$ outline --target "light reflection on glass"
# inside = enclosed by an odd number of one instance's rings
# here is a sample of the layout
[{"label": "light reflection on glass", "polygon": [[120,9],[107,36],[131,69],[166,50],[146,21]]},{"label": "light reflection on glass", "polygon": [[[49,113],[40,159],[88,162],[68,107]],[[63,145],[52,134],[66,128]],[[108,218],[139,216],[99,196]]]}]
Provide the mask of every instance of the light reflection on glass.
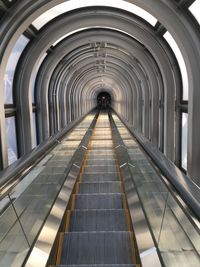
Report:
[{"label": "light reflection on glass", "polygon": [[188,115],[187,113],[183,113],[182,116],[182,166],[186,171],[187,169],[187,143],[188,127]]},{"label": "light reflection on glass", "polygon": [[23,35],[21,35],[17,41],[13,49],[9,58],[6,66],[6,70],[4,78],[4,103],[7,104],[12,104],[13,102],[13,81],[16,67],[20,57],[24,49],[28,43],[29,41],[30,40]]},{"label": "light reflection on glass", "polygon": [[181,73],[183,85],[183,100],[188,100],[188,75],[185,62],[182,54],[176,42],[172,36],[169,32],[166,32],[164,35],[164,37],[172,49],[175,55],[179,65]]},{"label": "light reflection on glass", "polygon": [[10,118],[6,118],[6,133],[7,137],[8,155],[8,159],[9,165],[13,163],[13,162],[17,160],[18,156],[17,155],[17,145],[16,134],[15,121],[15,117],[8,117]]},{"label": "light reflection on glass", "polygon": [[37,142],[36,127],[36,115],[33,111],[32,115],[33,125],[32,141],[32,148],[36,147],[37,146]]}]

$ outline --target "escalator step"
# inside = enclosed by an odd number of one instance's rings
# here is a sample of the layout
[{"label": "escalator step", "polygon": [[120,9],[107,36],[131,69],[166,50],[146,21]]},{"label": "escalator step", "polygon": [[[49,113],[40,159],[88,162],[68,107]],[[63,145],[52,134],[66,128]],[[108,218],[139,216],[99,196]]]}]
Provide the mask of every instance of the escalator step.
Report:
[{"label": "escalator step", "polygon": [[98,166],[107,165],[115,165],[116,163],[115,159],[110,159],[106,158],[104,159],[88,159],[86,163],[88,165],[100,165]]},{"label": "escalator step", "polygon": [[86,182],[78,184],[80,185],[79,193],[83,194],[94,193],[120,193],[121,191],[121,183],[119,182],[111,182],[93,183],[84,183]]},{"label": "escalator step", "polygon": [[85,265],[90,264],[132,264],[132,256],[129,232],[94,232],[90,233],[86,232],[84,233],[66,233],[64,236],[61,258],[61,265],[66,264],[72,265],[81,264]]},{"label": "escalator step", "polygon": [[84,173],[109,173],[109,172],[114,173],[118,170],[116,170],[116,165],[86,165],[84,168]]},{"label": "escalator step", "polygon": [[115,159],[115,155],[113,151],[112,155],[111,153],[105,153],[106,151],[103,153],[105,154],[101,153],[98,154],[99,151],[96,152],[96,154],[92,153],[91,154],[91,149],[89,152],[88,150],[87,159],[90,160],[105,160],[103,159],[107,160],[111,160]]},{"label": "escalator step", "polygon": [[121,209],[123,208],[122,201],[122,194],[80,194],[76,195],[76,202],[75,209]]},{"label": "escalator step", "polygon": [[69,231],[72,232],[77,232],[104,231],[126,231],[128,230],[126,218],[125,210],[121,209],[123,210],[84,210],[86,211],[79,210],[75,210],[71,212],[70,223]]},{"label": "escalator step", "polygon": [[88,149],[88,154],[89,158],[91,156],[103,155],[101,156],[115,156],[115,153],[113,149],[100,149],[96,150],[98,149],[94,150]]},{"label": "escalator step", "polygon": [[117,173],[98,173],[94,174],[83,174],[82,177],[82,181],[87,182],[95,182],[112,181],[119,181],[119,178]]}]

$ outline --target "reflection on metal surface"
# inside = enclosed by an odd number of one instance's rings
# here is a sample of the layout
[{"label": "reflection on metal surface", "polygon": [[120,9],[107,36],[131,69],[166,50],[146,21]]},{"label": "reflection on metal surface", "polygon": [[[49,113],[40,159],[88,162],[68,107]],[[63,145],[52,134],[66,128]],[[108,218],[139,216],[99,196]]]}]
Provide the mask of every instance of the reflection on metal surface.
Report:
[{"label": "reflection on metal surface", "polygon": [[128,163],[128,165],[134,168],[136,167],[130,163]]},{"label": "reflection on metal surface", "polygon": [[120,164],[120,168],[121,168],[127,164],[127,162],[121,165]]},{"label": "reflection on metal surface", "polygon": [[140,254],[148,250],[153,247],[154,247],[154,243],[148,226],[146,220],[141,204],[141,203],[138,197],[132,178],[128,165],[126,165],[121,171],[124,178],[126,194],[127,199],[131,217],[133,225],[139,251]]},{"label": "reflection on metal surface", "polygon": [[149,249],[141,253],[140,252],[140,257],[143,258],[155,252],[157,250],[155,249],[157,248],[153,247]]},{"label": "reflection on metal surface", "polygon": [[149,250],[143,252],[143,253],[140,254],[142,265],[143,266],[148,266],[157,267],[161,266],[161,264],[158,258],[158,253],[156,248],[155,247],[148,249]]},{"label": "reflection on metal surface", "polygon": [[73,164],[74,166],[80,169],[80,166],[76,165],[78,164]]},{"label": "reflection on metal surface", "polygon": [[44,250],[42,249],[40,249],[36,247],[34,247],[32,254],[32,262],[28,263],[30,264],[26,266],[33,266],[31,267],[35,266],[33,267],[37,266],[41,266],[41,264],[44,264],[43,261],[45,262],[45,259],[48,258],[48,253],[44,252]]}]

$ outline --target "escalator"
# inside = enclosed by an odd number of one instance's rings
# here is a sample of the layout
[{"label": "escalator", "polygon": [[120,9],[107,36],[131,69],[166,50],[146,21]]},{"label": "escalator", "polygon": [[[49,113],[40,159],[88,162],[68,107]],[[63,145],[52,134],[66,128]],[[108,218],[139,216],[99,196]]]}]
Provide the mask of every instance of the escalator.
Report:
[{"label": "escalator", "polygon": [[131,221],[124,189],[123,178],[120,171],[115,153],[109,117],[106,112],[101,112],[98,118],[90,140],[83,164],[71,198],[70,205],[66,213],[64,231],[59,234],[59,240],[57,250],[56,266],[80,266],[84,267],[88,266],[127,267],[140,266],[139,258]]},{"label": "escalator", "polygon": [[55,145],[37,165],[15,186],[2,197],[0,209],[0,267],[7,267],[68,267],[140,267],[159,267],[163,266],[172,267],[200,267],[200,225],[198,219],[180,198],[175,190],[148,156],[128,129],[115,113],[103,107],[102,111],[96,110],[90,113],[71,130],[58,140]]}]

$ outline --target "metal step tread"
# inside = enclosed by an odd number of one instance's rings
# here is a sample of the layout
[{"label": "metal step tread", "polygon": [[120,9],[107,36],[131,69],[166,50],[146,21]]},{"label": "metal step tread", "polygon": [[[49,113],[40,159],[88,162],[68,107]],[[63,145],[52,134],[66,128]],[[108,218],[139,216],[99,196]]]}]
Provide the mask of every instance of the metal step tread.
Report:
[{"label": "metal step tread", "polygon": [[128,227],[126,217],[126,212],[123,208],[118,210],[73,210],[71,213],[70,219],[69,232],[94,231],[127,231]]},{"label": "metal step tread", "polygon": [[115,155],[114,149],[112,148],[107,149],[109,148],[102,149],[104,148],[98,149],[92,149],[89,147],[87,151],[89,155],[109,155],[107,156],[111,155]]},{"label": "metal step tread", "polygon": [[70,233],[65,233],[62,245],[61,264],[67,264],[72,265],[81,264],[85,265],[90,264],[132,264],[132,254],[130,236],[130,232],[92,232]]},{"label": "metal step tread", "polygon": [[91,182],[89,181],[98,182],[103,182],[107,181],[108,182],[115,181],[119,181],[119,178],[118,173],[102,173],[90,174],[92,173],[88,174],[84,174],[83,172],[82,178],[82,182]]},{"label": "metal step tread", "polygon": [[83,194],[96,193],[120,193],[121,191],[121,183],[119,182],[90,182],[92,183],[85,182],[81,183],[79,183],[79,193]]},{"label": "metal step tread", "polygon": [[98,165],[99,166],[112,165],[116,165],[116,161],[113,157],[113,159],[100,158],[102,159],[87,159],[86,164],[87,165],[94,166]]},{"label": "metal step tread", "polygon": [[122,199],[123,194],[117,193],[112,193],[108,194],[77,194],[76,196],[75,209],[122,209],[123,207],[123,197]]},{"label": "metal step tread", "polygon": [[87,173],[117,173],[116,165],[85,165],[84,167],[84,171],[85,175]]}]

